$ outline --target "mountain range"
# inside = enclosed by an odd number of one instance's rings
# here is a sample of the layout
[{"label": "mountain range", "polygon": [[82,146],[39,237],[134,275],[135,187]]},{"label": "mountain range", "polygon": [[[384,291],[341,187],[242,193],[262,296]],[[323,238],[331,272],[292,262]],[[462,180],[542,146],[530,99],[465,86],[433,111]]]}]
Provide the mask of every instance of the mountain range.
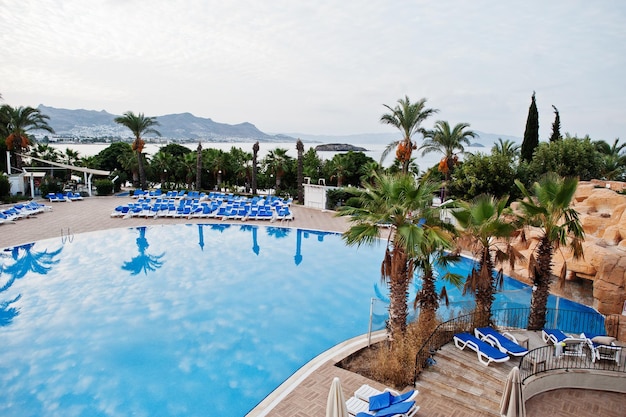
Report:
[{"label": "mountain range", "polygon": [[[363,144],[386,144],[399,139],[399,132],[379,133],[369,133],[346,135],[315,135],[299,133],[273,134],[265,133],[256,128],[253,124],[246,122],[234,125],[216,122],[209,118],[197,117],[190,113],[162,115],[156,118],[159,124],[156,128],[161,134],[163,139],[173,139],[183,142],[251,142],[255,141],[280,143],[295,142],[297,137],[307,142]],[[64,139],[107,138],[128,138],[130,134],[128,128],[114,122],[114,118],[119,117],[104,110],[99,111],[79,109],[74,110],[49,107],[42,104],[37,107],[42,113],[50,118],[48,123],[56,132],[56,136]],[[472,140],[473,146],[491,147],[499,138],[521,144],[521,138],[513,136],[474,131],[479,136]]]},{"label": "mountain range", "polygon": [[[259,130],[252,124],[246,122],[234,125],[216,122],[209,118],[203,118],[195,116],[189,113],[163,115],[156,118],[159,125],[155,127],[165,139],[176,139],[182,141],[226,142],[257,141],[262,142],[295,142],[295,138],[280,134],[276,135],[267,134]],[[57,137],[70,138],[104,138],[117,137],[124,138],[130,136],[129,129],[113,121],[118,116],[104,110],[100,111],[77,109],[73,110],[49,107],[42,104],[37,107],[43,114],[49,117],[48,124],[55,130]],[[155,135],[145,135],[149,137]]]}]

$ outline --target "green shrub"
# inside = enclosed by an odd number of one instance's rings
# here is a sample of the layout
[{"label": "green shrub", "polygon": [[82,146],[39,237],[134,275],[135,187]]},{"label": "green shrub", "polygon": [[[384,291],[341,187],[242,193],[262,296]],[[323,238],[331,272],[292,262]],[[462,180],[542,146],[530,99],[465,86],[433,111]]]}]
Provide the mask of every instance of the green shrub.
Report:
[{"label": "green shrub", "polygon": [[3,175],[0,175],[0,197],[4,197],[9,195],[10,193],[10,183],[7,177]]},{"label": "green shrub", "polygon": [[62,191],[62,187],[60,182],[59,182],[53,177],[47,175],[43,177],[43,178],[40,184],[39,189],[42,196],[46,196],[49,193],[58,193]]},{"label": "green shrub", "polygon": [[97,195],[110,195],[113,193],[114,185],[112,181],[107,179],[103,179],[101,180],[97,180],[96,179],[95,184]]}]

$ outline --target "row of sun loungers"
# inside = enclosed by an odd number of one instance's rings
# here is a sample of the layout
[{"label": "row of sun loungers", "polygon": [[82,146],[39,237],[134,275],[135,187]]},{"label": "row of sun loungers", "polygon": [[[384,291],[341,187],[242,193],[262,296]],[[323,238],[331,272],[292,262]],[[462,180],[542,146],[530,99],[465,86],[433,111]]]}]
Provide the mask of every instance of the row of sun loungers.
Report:
[{"label": "row of sun loungers", "polygon": [[[507,361],[512,357],[519,357],[528,354],[528,349],[520,345],[512,334],[505,332],[500,332],[491,327],[482,327],[474,329],[474,334],[466,332],[455,334],[453,338],[456,347],[462,350],[466,348],[476,352],[479,362],[486,366],[492,363],[499,363]],[[602,359],[614,361],[618,364],[620,360],[621,347],[615,345],[615,338],[605,336],[582,334],[578,336],[568,335],[558,329],[543,329],[542,338],[544,342],[555,346],[556,356],[586,356],[584,349],[586,345],[591,353],[591,361],[595,362]]]},{"label": "row of sun loungers", "polygon": [[51,202],[69,202],[83,200],[81,193],[67,192],[65,193],[47,193],[46,198]]},{"label": "row of sun loungers", "polygon": [[43,204],[38,203],[34,201],[31,201],[27,203],[19,203],[15,204],[11,207],[0,210],[0,224],[7,223],[12,223],[18,220],[26,218],[48,211],[52,210],[52,208]]},{"label": "row of sun loungers", "polygon": [[355,391],[354,396],[346,400],[346,407],[350,415],[357,417],[371,417],[394,416],[413,417],[420,409],[415,400],[418,394],[418,390],[410,390],[405,393],[401,394],[387,387],[383,392],[365,384]]},{"label": "row of sun loungers", "polygon": [[215,218],[223,220],[267,220],[272,221],[281,220],[293,220],[293,215],[289,207],[290,202],[278,197],[258,198],[236,197],[221,196],[216,198],[203,200],[199,199],[185,199],[179,200],[171,198],[153,198],[138,199],[137,203],[130,203],[116,207],[111,214],[112,217],[122,217],[126,218],[133,217],[155,218],[159,217],[210,218]]}]

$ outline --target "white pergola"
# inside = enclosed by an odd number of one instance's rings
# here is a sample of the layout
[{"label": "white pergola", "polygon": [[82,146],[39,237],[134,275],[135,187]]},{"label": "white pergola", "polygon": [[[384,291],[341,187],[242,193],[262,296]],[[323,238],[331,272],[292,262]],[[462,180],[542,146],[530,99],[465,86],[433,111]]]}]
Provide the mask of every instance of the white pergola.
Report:
[{"label": "white pergola", "polygon": [[[84,175],[84,181],[87,186],[89,196],[92,196],[92,181],[93,175],[109,176],[111,171],[100,170],[76,166],[55,162],[34,157],[33,156],[20,154],[23,158],[28,158],[50,165],[67,169],[74,171],[82,172]],[[34,195],[34,178],[37,176],[35,172],[30,172],[23,168],[24,174],[27,178],[28,176],[30,180],[31,195]]]}]

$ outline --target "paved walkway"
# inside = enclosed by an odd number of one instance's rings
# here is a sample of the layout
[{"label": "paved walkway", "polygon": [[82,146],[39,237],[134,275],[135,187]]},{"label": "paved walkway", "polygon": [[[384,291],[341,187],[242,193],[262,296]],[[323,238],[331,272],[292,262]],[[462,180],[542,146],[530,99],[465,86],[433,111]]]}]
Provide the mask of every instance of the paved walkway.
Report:
[{"label": "paved walkway", "polygon": [[[125,219],[109,217],[114,207],[129,201],[129,197],[91,197],[84,200],[70,203],[46,203],[53,207],[53,211],[41,214],[33,218],[20,220],[12,224],[0,224],[0,248],[66,235],[115,228],[124,228],[155,224],[185,224],[219,222],[219,220],[203,219],[165,218],[151,219],[137,218]],[[336,376],[341,378],[344,395],[348,398],[363,382],[382,389],[379,383],[336,367],[335,363],[351,352],[356,350],[366,342],[362,338],[347,342],[323,354],[300,370],[254,409],[248,416],[291,417],[324,417],[327,397],[332,378]],[[542,394],[531,399],[527,405],[527,415],[557,417],[575,415],[581,417],[605,417],[626,415],[626,395],[585,390],[563,389]],[[292,205],[295,220],[279,224],[285,226],[330,231],[344,231],[348,226],[347,218],[335,217],[333,212],[323,211]],[[418,416],[442,417],[467,415],[465,410],[457,409],[437,398],[421,397],[418,402],[421,407]],[[269,225],[268,222],[256,221],[249,224]]]}]

